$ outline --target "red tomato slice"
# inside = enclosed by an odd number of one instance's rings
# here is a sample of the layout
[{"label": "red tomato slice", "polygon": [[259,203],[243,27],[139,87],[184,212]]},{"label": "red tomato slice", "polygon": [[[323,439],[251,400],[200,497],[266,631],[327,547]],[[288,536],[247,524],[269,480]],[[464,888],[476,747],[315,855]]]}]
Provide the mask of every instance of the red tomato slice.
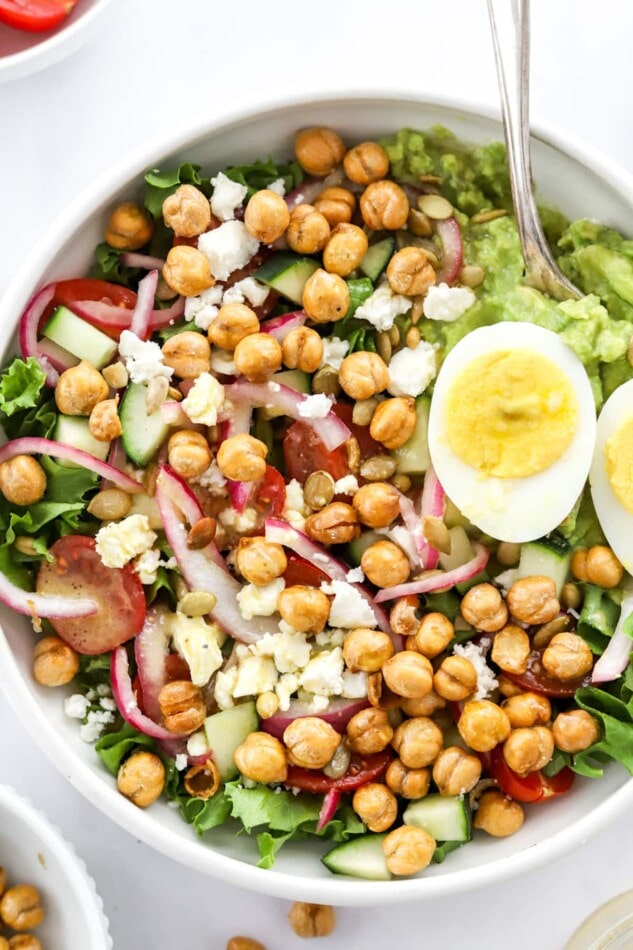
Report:
[{"label": "red tomato slice", "polygon": [[328,575],[320,569],[298,555],[287,551],[287,568],[283,575],[287,587],[297,585],[303,585],[319,587],[323,581],[329,581]]},{"label": "red tomato slice", "polygon": [[530,690],[554,698],[561,698],[572,697],[578,688],[584,685],[589,685],[590,677],[582,677],[569,681],[563,682],[549,677],[542,666],[541,659],[542,651],[532,651],[528,664],[527,670],[521,674],[508,673],[504,670],[504,675],[515,684],[525,690]]},{"label": "red tomato slice", "polygon": [[[72,310],[74,304],[78,301],[102,301],[130,311],[134,310],[137,298],[137,294],[125,287],[98,279],[80,278],[57,282],[52,302],[45,312],[42,325],[56,307],[62,305]],[[94,320],[94,325],[113,338],[118,339],[121,332],[121,328],[114,328],[106,323]]]},{"label": "red tomato slice", "polygon": [[38,593],[59,595],[70,598],[84,597],[92,599],[99,605],[97,614],[85,618],[67,619],[51,619],[51,623],[57,634],[79,653],[91,655],[109,651],[137,635],[143,627],[146,611],[146,602],[141,580],[130,564],[119,570],[106,567],[97,553],[93,537],[67,535],[59,539],[50,549],[53,561],[43,563],[38,573],[36,587]]},{"label": "red tomato slice", "polygon": [[188,664],[179,654],[171,653],[165,657],[165,669],[166,675],[169,681],[180,680],[191,680],[191,675]]},{"label": "red tomato slice", "polygon": [[331,452],[327,450],[311,428],[305,423],[297,421],[288,429],[283,442],[283,449],[287,475],[288,479],[297,479],[302,485],[312,472],[320,470],[329,472],[336,481],[350,473],[345,446],[341,446]]},{"label": "red tomato slice", "polygon": [[67,18],[78,0],[0,0],[0,21],[14,28],[31,32],[42,32],[50,30],[61,24]]},{"label": "red tomato slice", "polygon": [[574,781],[575,773],[570,769],[564,766],[555,776],[547,777],[540,771],[532,772],[525,776],[521,776],[509,768],[503,756],[502,746],[498,746],[488,754],[486,763],[492,777],[497,781],[501,790],[507,795],[518,802],[529,803],[541,802],[565,793],[570,789]]},{"label": "red tomato slice", "polygon": [[333,405],[333,410],[338,417],[344,422],[358,441],[362,459],[378,454],[384,454],[385,450],[384,446],[371,437],[368,426],[362,426],[357,424],[352,421],[353,409],[353,405],[348,403],[338,402]]},{"label": "red tomato slice", "polygon": [[324,794],[332,789],[336,789],[342,792],[351,791],[374,780],[384,774],[393,757],[391,752],[386,750],[369,756],[352,755],[348,772],[339,779],[332,779],[320,771],[302,768],[297,766],[289,766],[285,786],[292,788],[298,788],[302,791],[315,794]]},{"label": "red tomato slice", "polygon": [[285,480],[279,471],[272,466],[266,465],[266,473],[263,479],[256,488],[254,503],[255,508],[261,512],[266,512],[278,517],[282,515],[285,504],[286,492]]}]

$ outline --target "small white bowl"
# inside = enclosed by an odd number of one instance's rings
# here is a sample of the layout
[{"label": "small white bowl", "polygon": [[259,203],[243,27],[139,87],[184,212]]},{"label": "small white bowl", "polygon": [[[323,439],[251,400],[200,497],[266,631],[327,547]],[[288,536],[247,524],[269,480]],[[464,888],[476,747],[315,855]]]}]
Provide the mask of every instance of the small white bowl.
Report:
[{"label": "small white bowl", "polygon": [[44,816],[25,799],[8,786],[0,785],[0,855],[8,877],[8,886],[31,884],[39,889],[46,914],[44,921],[34,932],[46,947],[70,950],[112,950],[112,943],[101,899],[83,861]]},{"label": "small white bowl", "polygon": [[61,60],[75,51],[94,35],[103,22],[103,15],[111,8],[112,0],[78,0],[77,5],[68,18],[55,30],[42,33],[35,33],[14,29],[0,22],[0,82],[23,77]]}]

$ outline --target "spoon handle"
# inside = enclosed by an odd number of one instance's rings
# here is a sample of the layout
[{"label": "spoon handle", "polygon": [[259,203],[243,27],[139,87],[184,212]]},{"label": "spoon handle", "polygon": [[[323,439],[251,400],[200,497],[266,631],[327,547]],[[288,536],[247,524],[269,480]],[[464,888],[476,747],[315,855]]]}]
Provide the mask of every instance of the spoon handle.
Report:
[{"label": "spoon handle", "polygon": [[510,181],[517,224],[524,257],[526,283],[560,300],[580,296],[579,291],[561,273],[551,254],[541,227],[532,187],[529,135],[529,61],[530,39],[529,0],[488,0],[488,6],[496,63],[509,165]]}]

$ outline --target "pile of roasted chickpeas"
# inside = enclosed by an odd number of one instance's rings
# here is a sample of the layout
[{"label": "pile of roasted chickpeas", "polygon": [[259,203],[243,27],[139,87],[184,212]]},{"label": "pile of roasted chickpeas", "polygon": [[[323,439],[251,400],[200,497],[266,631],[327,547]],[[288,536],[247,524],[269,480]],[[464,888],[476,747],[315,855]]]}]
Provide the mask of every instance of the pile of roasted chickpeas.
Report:
[{"label": "pile of roasted chickpeas", "polygon": [[[43,950],[43,945],[37,936],[29,932],[40,926],[44,919],[45,912],[39,890],[32,885],[23,883],[9,886],[7,869],[0,867],[0,925],[0,950]],[[12,936],[3,934],[3,926],[14,932]]]}]

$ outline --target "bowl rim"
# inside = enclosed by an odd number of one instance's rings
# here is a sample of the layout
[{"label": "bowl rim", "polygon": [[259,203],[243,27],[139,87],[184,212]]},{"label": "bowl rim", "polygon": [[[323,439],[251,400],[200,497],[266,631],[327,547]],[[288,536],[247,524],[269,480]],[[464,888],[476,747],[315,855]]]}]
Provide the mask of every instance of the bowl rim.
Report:
[{"label": "bowl rim", "polygon": [[[17,663],[0,625],[0,684],[12,707],[45,754],[80,793],[125,830],[176,861],[240,887],[281,898],[318,900],[332,904],[357,906],[436,898],[477,888],[531,871],[568,853],[607,826],[633,802],[633,779],[626,780],[613,794],[575,822],[533,846],[474,868],[463,869],[446,875],[375,882],[340,877],[304,879],[281,870],[272,873],[205,847],[192,835],[191,841],[169,832],[147,812],[140,811],[103,780],[102,775],[80,760],[48,721],[34,695],[26,690]],[[430,92],[367,88],[315,94],[280,95],[219,112],[192,116],[167,133],[153,136],[131,152],[80,193],[52,223],[15,274],[0,302],[0,327],[5,326],[11,313],[20,312],[42,273],[42,260],[47,267],[60,247],[95,209],[123,184],[153,165],[160,156],[182,150],[202,139],[242,123],[299,106],[320,107],[344,102],[360,104],[419,101],[430,107],[466,113],[500,122],[498,109],[469,98],[442,97]],[[597,173],[633,206],[633,174],[568,132],[563,135],[545,123],[532,123],[532,136]],[[15,331],[11,321],[11,333],[0,337],[1,348]]]}]

